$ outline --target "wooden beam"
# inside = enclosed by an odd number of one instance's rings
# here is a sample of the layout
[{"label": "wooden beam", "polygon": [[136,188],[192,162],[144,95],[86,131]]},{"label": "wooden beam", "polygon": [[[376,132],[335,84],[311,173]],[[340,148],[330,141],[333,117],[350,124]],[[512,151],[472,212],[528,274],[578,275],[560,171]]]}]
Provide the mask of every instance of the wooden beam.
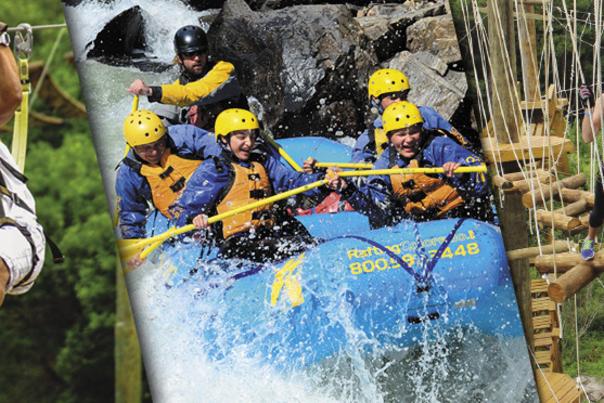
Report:
[{"label": "wooden beam", "polygon": [[576,189],[586,184],[586,178],[584,174],[580,173],[560,180],[564,188],[575,189]]},{"label": "wooden beam", "polygon": [[[582,186],[586,181],[585,175],[581,174],[578,174],[549,184],[541,189],[536,189],[523,195],[522,200],[523,205],[527,208],[531,208],[545,203],[553,196],[561,193],[563,188],[574,188]],[[534,205],[533,202],[533,197],[534,199]]]},{"label": "wooden beam", "polygon": [[566,202],[572,203],[577,201],[581,199],[585,199],[587,203],[589,208],[593,208],[595,201],[595,197],[594,193],[589,192],[578,189],[572,189],[562,188],[559,193],[560,197]]},{"label": "wooden beam", "polygon": [[562,230],[566,231],[570,231],[575,228],[581,225],[581,223],[579,219],[575,217],[571,217],[561,214],[541,209],[536,210],[536,217],[538,222],[543,225],[547,227],[551,227]]},{"label": "wooden beam", "polygon": [[542,255],[548,255],[555,251],[557,253],[566,252],[570,250],[568,242],[560,240],[556,240],[553,244],[543,245],[540,249],[538,246],[512,250],[508,251],[507,254],[508,260],[513,260],[527,258],[531,258],[536,257]]},{"label": "wooden beam", "polygon": [[501,176],[507,180],[512,182],[522,180],[526,177],[531,178],[531,177],[547,175],[551,175],[551,172],[541,169],[531,169],[524,172],[516,172],[506,173]]},{"label": "wooden beam", "polygon": [[577,201],[566,205],[565,207],[554,210],[554,213],[562,214],[568,216],[576,216],[584,212],[588,209],[588,205],[587,201],[583,198],[582,198]]},{"label": "wooden beam", "polygon": [[548,294],[552,300],[558,303],[562,303],[568,298],[574,295],[598,276],[598,272],[595,271],[592,266],[584,262],[575,266],[558,278],[550,283],[548,287]]},{"label": "wooden beam", "polygon": [[496,175],[492,176],[492,181],[493,185],[499,188],[504,190],[509,189],[513,187],[513,183],[502,176]]},{"label": "wooden beam", "polygon": [[568,271],[573,267],[582,262],[582,260],[579,254],[575,252],[570,252],[566,253],[546,254],[536,257],[534,263],[535,268],[542,274],[549,273],[554,273],[554,271],[561,273]]},{"label": "wooden beam", "polygon": [[594,269],[598,273],[604,272],[604,250],[597,252],[593,260],[587,261],[583,261],[580,255],[577,253],[570,252],[566,253],[558,253],[555,255],[551,254],[539,256],[536,257],[534,263],[535,268],[541,273],[553,273],[555,268],[557,272],[566,272],[578,265],[583,263],[588,265]]},{"label": "wooden beam", "polygon": [[512,182],[512,187],[505,191],[516,191],[520,193],[525,193],[533,189],[538,189],[540,185],[548,184],[552,175],[546,174],[545,175],[541,175],[535,178],[530,179],[526,180],[520,180]]}]

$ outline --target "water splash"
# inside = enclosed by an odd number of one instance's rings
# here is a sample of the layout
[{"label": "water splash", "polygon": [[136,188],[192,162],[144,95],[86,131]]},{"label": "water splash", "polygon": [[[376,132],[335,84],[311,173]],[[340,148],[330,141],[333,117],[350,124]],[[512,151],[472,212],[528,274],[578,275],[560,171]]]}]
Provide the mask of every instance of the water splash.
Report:
[{"label": "water splash", "polygon": [[76,60],[80,61],[84,60],[87,50],[86,46],[96,38],[96,36],[111,19],[122,12],[139,5],[142,10],[142,15],[145,22],[145,39],[149,48],[146,53],[149,57],[168,64],[172,61],[174,54],[172,38],[179,28],[186,25],[201,25],[206,31],[209,27],[205,24],[200,22],[198,18],[210,14],[206,11],[197,11],[178,1],[164,0],[157,0],[141,2],[134,0],[118,0],[106,3],[95,0],[85,0],[76,7],[65,6],[66,19],[69,24],[72,35],[72,41]]}]

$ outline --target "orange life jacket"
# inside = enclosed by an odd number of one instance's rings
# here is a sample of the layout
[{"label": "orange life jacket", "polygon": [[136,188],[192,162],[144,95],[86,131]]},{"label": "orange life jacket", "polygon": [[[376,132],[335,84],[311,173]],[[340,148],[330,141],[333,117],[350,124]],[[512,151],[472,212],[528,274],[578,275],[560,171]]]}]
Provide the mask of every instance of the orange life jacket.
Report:
[{"label": "orange life jacket", "polygon": [[[253,161],[249,169],[236,163],[230,163],[234,172],[234,179],[228,191],[215,208],[219,214],[254,202],[272,195],[272,189],[270,180],[264,167],[261,163]],[[222,221],[222,232],[225,239],[235,234],[264,226],[273,226],[274,220],[271,211],[272,203],[258,208],[235,215]]]},{"label": "orange life jacket", "polygon": [[[433,177],[423,174],[391,174],[390,178],[395,198],[405,202],[404,207],[405,211],[413,216],[422,216],[435,214],[437,217],[441,217],[449,211],[459,206],[463,205],[464,201],[455,188],[442,179]],[[411,168],[419,166],[419,162],[415,159],[410,162],[409,167]]]},{"label": "orange life jacket", "polygon": [[169,208],[177,199],[195,170],[201,164],[202,160],[195,160],[183,158],[173,153],[167,148],[161,159],[160,166],[156,167],[152,167],[146,164],[140,166],[140,174],[145,177],[150,186],[153,204],[165,217],[172,218]]}]

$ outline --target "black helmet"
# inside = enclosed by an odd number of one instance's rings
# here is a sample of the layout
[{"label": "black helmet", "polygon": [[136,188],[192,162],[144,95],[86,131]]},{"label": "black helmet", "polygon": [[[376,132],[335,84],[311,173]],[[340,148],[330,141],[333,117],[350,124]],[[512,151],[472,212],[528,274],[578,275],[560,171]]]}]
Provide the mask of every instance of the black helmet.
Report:
[{"label": "black helmet", "polygon": [[176,54],[195,53],[193,52],[202,53],[208,53],[208,44],[206,35],[200,26],[188,25],[180,28],[176,33],[174,39],[174,46]]}]

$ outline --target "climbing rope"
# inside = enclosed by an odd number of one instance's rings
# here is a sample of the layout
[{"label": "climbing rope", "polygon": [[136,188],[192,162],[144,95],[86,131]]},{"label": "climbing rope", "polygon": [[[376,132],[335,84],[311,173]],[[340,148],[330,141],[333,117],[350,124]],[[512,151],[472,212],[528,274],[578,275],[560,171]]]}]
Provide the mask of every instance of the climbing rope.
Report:
[{"label": "climbing rope", "polygon": [[56,51],[61,40],[66,30],[65,28],[61,28],[58,33],[50,53],[46,61],[45,61],[43,69],[34,89],[29,105],[31,107],[34,103],[37,97],[39,91],[46,77],[51,64],[54,58]]}]

